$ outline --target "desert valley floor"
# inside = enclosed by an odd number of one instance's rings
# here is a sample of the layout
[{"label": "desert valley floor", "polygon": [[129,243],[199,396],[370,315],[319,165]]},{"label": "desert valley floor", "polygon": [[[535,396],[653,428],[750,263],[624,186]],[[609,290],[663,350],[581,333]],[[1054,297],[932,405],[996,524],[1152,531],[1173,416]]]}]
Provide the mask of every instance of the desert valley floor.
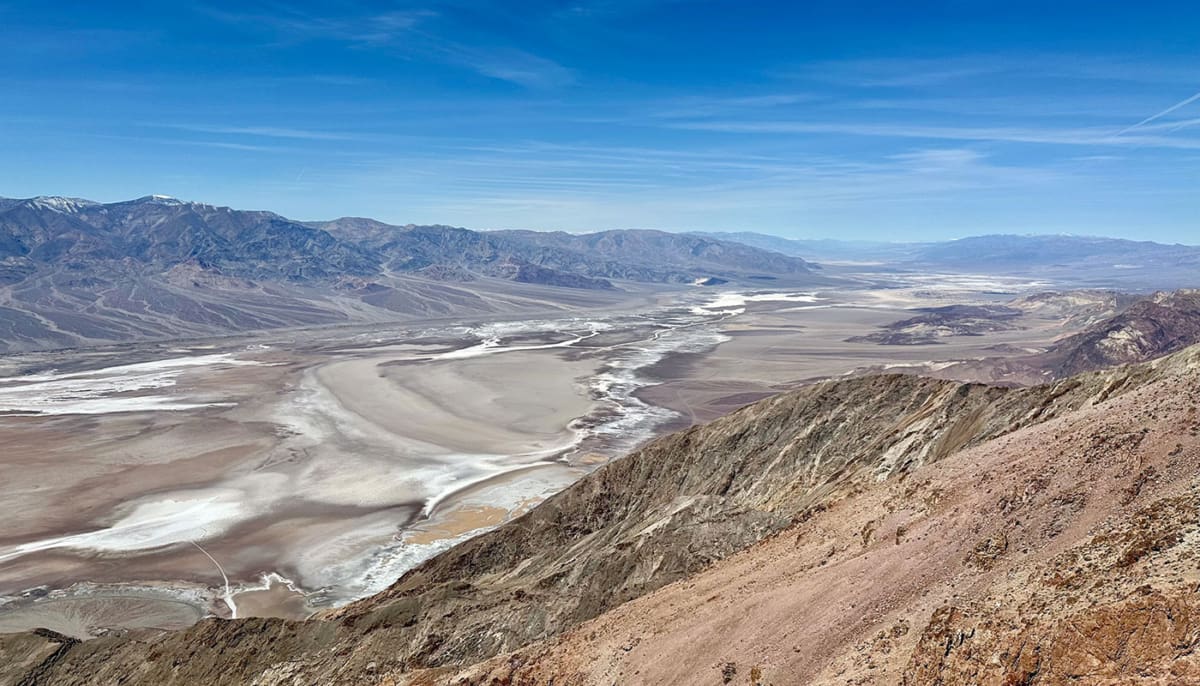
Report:
[{"label": "desert valley floor", "polygon": [[328,328],[211,340],[10,356],[0,361],[0,501],[6,526],[0,537],[0,633],[43,627],[83,638],[116,628],[189,626],[207,615],[300,617],[378,592],[418,562],[526,511],[597,466],[666,431],[715,418],[747,403],[811,380],[888,367],[938,370],[942,361],[1022,354],[1036,350],[1087,323],[1054,311],[1031,311],[1007,329],[905,346],[846,339],[869,335],[921,308],[964,303],[1001,303],[1048,286],[1028,280],[948,276],[892,277],[892,286],[800,291],[681,289],[640,292],[618,308],[511,321],[432,322],[364,328]]}]

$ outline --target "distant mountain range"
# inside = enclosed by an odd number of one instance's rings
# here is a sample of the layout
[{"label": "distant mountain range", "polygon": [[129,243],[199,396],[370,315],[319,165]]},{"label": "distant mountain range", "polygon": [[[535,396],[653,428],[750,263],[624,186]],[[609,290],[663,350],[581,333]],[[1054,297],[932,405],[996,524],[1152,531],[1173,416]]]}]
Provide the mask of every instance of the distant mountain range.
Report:
[{"label": "distant mountain range", "polygon": [[1101,287],[1121,286],[1126,288],[1165,289],[1195,285],[1200,271],[1200,246],[1174,245],[1100,237],[1061,235],[987,235],[940,242],[880,242],[792,239],[751,232],[695,233],[691,235],[736,242],[787,255],[825,262],[880,263],[894,269],[1040,276],[1078,285]]},{"label": "distant mountain range", "polygon": [[[729,284],[733,286],[808,287],[841,283],[840,276],[859,268],[886,279],[889,272],[961,272],[1022,275],[1063,284],[1148,290],[1194,285],[1200,263],[1200,248],[1111,239],[1064,236],[984,236],[940,243],[873,243],[826,240],[790,240],[758,233],[684,234],[647,230],[619,230],[585,234],[526,231],[477,231],[447,226],[396,226],[361,217],[302,223],[267,211],[245,211],[153,195],[125,202],[103,203],[66,197],[0,198],[0,352],[230,333],[285,327],[393,321],[400,319],[497,315],[612,304],[637,284]],[[824,271],[809,259],[841,264]]]},{"label": "distant mountain range", "polygon": [[[578,235],[559,232],[514,231],[481,232],[446,226],[392,226],[370,219],[344,218],[327,222],[309,222],[306,226],[325,231],[339,239],[378,255],[384,269],[401,273],[452,267],[457,272],[520,279],[518,266],[536,266],[551,285],[571,285],[578,282],[578,287],[611,288],[606,279],[656,283],[689,283],[703,276],[772,280],[780,276],[803,276],[811,273],[816,266],[796,257],[720,239],[647,230],[618,230]],[[572,275],[572,284],[560,284],[563,275]],[[590,283],[576,281],[581,276],[598,280]]]},{"label": "distant mountain range", "polygon": [[736,283],[808,284],[826,282],[806,260],[718,239],[651,231],[614,231],[585,235],[520,231],[482,232],[446,226],[393,226],[368,219],[346,218],[325,222],[299,222],[266,211],[244,211],[153,195],[125,202],[103,203],[66,197],[0,198],[0,352],[157,338],[215,335],[271,328],[436,317],[498,314],[612,303],[626,283],[687,284],[713,278]]},{"label": "distant mountain range", "polygon": [[920,243],[896,243],[872,241],[856,241],[829,239],[790,239],[768,234],[752,232],[692,232],[691,235],[735,242],[792,256],[809,256],[805,258],[823,261],[842,261],[893,262],[910,258],[922,246],[934,244]]}]

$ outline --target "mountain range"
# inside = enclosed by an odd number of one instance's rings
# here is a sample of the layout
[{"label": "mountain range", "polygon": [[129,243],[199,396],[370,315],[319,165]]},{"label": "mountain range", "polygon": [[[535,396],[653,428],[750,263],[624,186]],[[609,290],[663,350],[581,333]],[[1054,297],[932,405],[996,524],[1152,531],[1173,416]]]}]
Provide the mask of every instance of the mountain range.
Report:
[{"label": "mountain range", "polygon": [[1200,246],[1158,243],[1101,237],[1066,235],[986,235],[939,242],[878,242],[817,239],[791,239],[751,232],[717,232],[692,234],[716,239],[737,242],[785,254],[824,262],[875,263],[893,269],[918,272],[934,271],[987,274],[1021,275],[1049,279],[1074,286],[1131,288],[1147,290],[1180,288],[1191,285],[1200,266]]},{"label": "mountain range", "polygon": [[735,287],[808,287],[844,284],[855,268],[844,265],[823,269],[811,259],[860,264],[879,285],[892,276],[945,272],[1019,275],[1051,283],[1147,290],[1190,285],[1200,264],[1200,248],[1111,239],[1064,236],[984,236],[940,243],[863,243],[836,241],[796,241],[755,233],[685,234],[646,230],[616,230],[585,234],[513,230],[479,231],[447,226],[396,226],[363,217],[314,222],[296,221],[267,211],[245,211],[153,195],[114,204],[62,197],[0,198],[0,353],[171,338],[214,336],[278,328],[531,313],[614,304],[645,288],[728,283]]},{"label": "mountain range", "polygon": [[270,212],[240,210],[149,195],[136,200],[106,204],[71,198],[0,199],[0,352],[175,337],[215,335],[281,327],[373,322],[418,318],[504,314],[613,303],[627,284],[688,284],[707,279],[747,283],[809,284],[827,281],[812,264],[795,257],[715,239],[652,231],[614,231],[583,235],[475,231],[445,226],[392,226],[371,220],[346,218],[327,222],[298,222]]}]

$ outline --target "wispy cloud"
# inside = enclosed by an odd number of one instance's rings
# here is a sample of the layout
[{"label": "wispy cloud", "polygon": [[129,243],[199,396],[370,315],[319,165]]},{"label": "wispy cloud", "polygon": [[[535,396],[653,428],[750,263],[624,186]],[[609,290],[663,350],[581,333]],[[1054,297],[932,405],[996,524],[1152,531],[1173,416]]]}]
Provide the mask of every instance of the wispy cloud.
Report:
[{"label": "wispy cloud", "polygon": [[574,79],[574,72],[556,62],[500,40],[466,42],[452,37],[455,32],[453,16],[431,9],[394,10],[380,13],[346,12],[339,14],[318,14],[287,7],[272,6],[263,10],[241,10],[235,12],[201,5],[200,10],[208,16],[248,31],[269,33],[274,44],[282,46],[311,42],[327,42],[340,43],[355,49],[382,51],[407,58],[418,57],[471,70],[484,76],[531,88],[549,88],[570,84]]},{"label": "wispy cloud", "polygon": [[297,149],[284,147],[252,144],[234,141],[168,138],[111,134],[89,134],[94,138],[121,141],[143,145],[161,145],[199,147],[244,152],[267,153],[276,153],[297,152]]},{"label": "wispy cloud", "polygon": [[341,141],[358,139],[358,136],[347,133],[268,126],[233,126],[186,124],[151,124],[151,126],[199,133],[293,139],[315,141]]},{"label": "wispy cloud", "polygon": [[245,30],[270,33],[275,41],[282,43],[296,43],[320,40],[343,42],[368,47],[388,45],[399,40],[424,20],[437,15],[429,10],[396,11],[348,16],[323,15],[304,11],[291,6],[273,4],[259,9],[251,7],[233,11],[208,5],[196,5],[197,10],[210,17]]},{"label": "wispy cloud", "polygon": [[704,0],[578,0],[569,3],[554,14],[558,17],[593,19],[620,16],[626,16],[650,10],[659,9],[676,5],[691,4],[698,4]]},{"label": "wispy cloud", "polygon": [[932,125],[903,123],[810,122],[794,121],[747,121],[713,120],[706,121],[673,122],[667,125],[678,129],[729,133],[762,134],[837,134],[858,136],[1045,144],[1079,146],[1136,146],[1185,149],[1200,149],[1200,140],[1189,138],[1141,135],[1116,137],[1107,129],[1096,127],[1066,129],[994,126],[981,127]]},{"label": "wispy cloud", "polygon": [[[531,146],[525,155],[509,147],[473,157],[467,165],[461,157],[416,165],[401,160],[368,170],[359,181],[364,184],[381,184],[400,193],[416,194],[433,185],[440,189],[435,207],[412,211],[454,217],[456,222],[483,228],[520,225],[533,215],[540,227],[578,230],[632,225],[672,229],[751,227],[759,220],[793,222],[804,215],[853,212],[882,213],[885,207],[928,216],[931,205],[965,197],[1005,196],[1017,189],[1053,189],[1079,179],[1081,175],[1034,167],[997,164],[981,152],[966,148],[919,148],[870,161],[858,159],[775,158],[742,160],[745,167],[734,172],[715,159],[681,159],[670,150],[629,149],[629,160],[612,160],[614,174],[597,173],[607,167],[584,162],[578,166],[563,166],[561,157],[545,157],[541,146]],[[674,177],[647,168],[650,161],[689,167],[696,174]],[[605,154],[603,150],[582,150],[573,157]],[[492,166],[505,172],[502,176],[490,172]]]},{"label": "wispy cloud", "polygon": [[568,85],[576,79],[573,71],[553,61],[516,48],[506,47],[500,48],[475,47],[452,42],[430,41],[425,50],[448,63],[473,70],[485,76],[531,88],[552,88]]},{"label": "wispy cloud", "polygon": [[870,60],[868,61],[821,63],[808,66],[801,74],[811,78],[848,83],[855,86],[872,87],[905,88],[942,85],[964,79],[995,73],[1004,69],[1001,65],[983,63],[965,64],[958,60]]},{"label": "wispy cloud", "polygon": [[710,117],[742,113],[749,110],[762,111],[816,102],[826,99],[827,96],[805,93],[783,92],[733,96],[684,96],[662,101],[651,101],[638,115],[665,119]]},{"label": "wispy cloud", "polygon": [[977,151],[963,148],[926,149],[901,153],[890,156],[890,158],[909,165],[913,170],[922,172],[954,170],[978,164],[985,159],[985,155]]},{"label": "wispy cloud", "polygon": [[800,79],[865,88],[917,89],[965,85],[987,77],[1003,76],[1016,78],[1027,82],[1057,80],[1154,84],[1195,83],[1197,63],[1148,64],[1132,57],[1113,56],[1105,57],[1054,53],[1010,54],[955,55],[942,57],[921,58],[905,57],[838,60],[815,62],[777,72],[777,76],[784,79]]},{"label": "wispy cloud", "polygon": [[1090,93],[1064,98],[1052,93],[1018,93],[965,96],[952,91],[945,94],[920,96],[907,94],[881,97],[842,98],[835,105],[845,110],[874,110],[901,113],[925,113],[1029,119],[1036,118],[1104,119],[1109,120],[1123,116],[1136,117],[1144,112],[1135,100],[1112,93]]},{"label": "wispy cloud", "polygon": [[381,80],[372,77],[344,74],[306,74],[300,75],[265,74],[230,77],[226,75],[213,75],[201,81],[205,83],[214,83],[224,86],[255,88],[271,87],[318,86],[324,87],[357,88],[378,85]]}]

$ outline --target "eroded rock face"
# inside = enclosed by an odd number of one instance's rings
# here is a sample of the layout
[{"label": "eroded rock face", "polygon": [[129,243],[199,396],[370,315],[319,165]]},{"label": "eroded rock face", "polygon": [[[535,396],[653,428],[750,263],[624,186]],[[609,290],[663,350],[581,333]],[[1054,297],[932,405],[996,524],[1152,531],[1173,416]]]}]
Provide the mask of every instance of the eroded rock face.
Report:
[{"label": "eroded rock face", "polygon": [[[541,683],[554,674],[579,674],[571,683],[610,683],[626,664],[659,653],[685,655],[688,646],[729,637],[741,617],[764,637],[802,629],[822,638],[782,646],[771,661],[731,655],[739,680],[756,668],[764,683],[835,682],[837,664],[849,675],[869,663],[855,659],[854,645],[888,646],[878,670],[896,682],[906,667],[950,680],[975,663],[972,645],[1003,650],[1026,630],[1032,642],[1052,646],[1061,619],[1096,602],[1117,603],[1142,584],[1136,577],[1168,551],[1184,550],[1189,530],[1170,531],[1167,521],[1187,522],[1188,501],[1094,541],[1112,550],[1024,570],[1010,584],[1043,590],[1041,603],[1055,612],[1042,630],[1025,620],[1038,616],[1036,606],[1009,603],[1010,595],[979,593],[893,618],[885,610],[890,600],[847,600],[875,588],[904,589],[885,598],[918,597],[953,573],[965,579],[1008,579],[1016,561],[1059,545],[1066,556],[1083,517],[1141,507],[1188,464],[1197,423],[1167,424],[1196,406],[1200,349],[1152,364],[1087,375],[1039,388],[1014,390],[895,375],[824,382],[750,406],[716,421],[662,439],[592,474],[509,525],[450,550],[404,576],[389,591],[306,622],[259,619],[205,622],[179,633],[98,639],[70,646],[49,665],[37,659],[36,646],[0,641],[12,664],[38,663],[42,682],[59,684],[390,683],[411,678],[454,683]],[[780,594],[756,605],[742,605],[730,588],[757,589],[756,574],[770,572]],[[711,582],[703,598],[662,605],[660,595]],[[1181,453],[1158,455],[1165,436],[1138,431],[1137,426],[1179,433]],[[1109,406],[1150,413],[1096,424]],[[725,630],[685,634],[710,612]],[[719,679],[719,665],[694,658],[698,676]],[[1132,587],[1113,597],[1095,595],[1115,579]],[[464,667],[498,655],[476,679]],[[1096,498],[1098,478],[1120,480]],[[737,573],[707,583],[704,579],[731,566]],[[847,653],[804,653],[816,644]],[[927,628],[934,609],[955,607]],[[643,683],[653,683],[651,663],[642,664]],[[654,631],[633,632],[643,616]],[[591,673],[592,664],[614,666],[607,673]],[[934,658],[949,635],[953,649]],[[583,666],[567,664],[565,656],[579,655]],[[807,664],[805,678],[785,679]],[[686,637],[666,650],[660,641]],[[610,646],[603,659],[587,652]],[[994,609],[1013,605],[1011,618]],[[776,643],[762,638],[760,654]],[[1109,567],[1083,569],[1103,559]]]},{"label": "eroded rock face", "polygon": [[1122,313],[1069,338],[1057,346],[1054,352],[1063,357],[1057,372],[1063,376],[1117,365],[1144,361],[1175,352],[1200,341],[1200,290],[1189,289],[1172,292],[1162,292],[1135,303]]},{"label": "eroded rock face", "polygon": [[[1124,299],[1114,295],[1115,303],[1102,299],[1100,306],[1110,304],[1115,308],[1124,308],[1121,312],[1091,324],[1078,333],[1062,339],[1043,352],[1012,357],[965,361],[945,367],[933,373],[937,377],[1023,384],[1043,383],[1091,371],[1106,369],[1119,365],[1145,362],[1174,353],[1200,342],[1200,289],[1184,289],[1172,292],[1160,292],[1125,306]],[[1096,310],[1086,305],[1078,308],[1081,315],[1088,316]],[[1031,299],[1012,303],[1019,308],[1029,308]],[[1039,298],[1032,305],[1048,305],[1056,301]]]},{"label": "eroded rock face", "polygon": [[1002,305],[951,305],[923,309],[919,315],[887,325],[879,332],[847,339],[848,342],[870,342],[888,345],[919,345],[937,343],[942,339],[959,336],[978,336],[993,332],[1012,330],[1020,327],[1016,320],[1024,313],[1020,310]]},{"label": "eroded rock face", "polygon": [[[762,402],[717,421],[662,439],[586,478],[516,522],[449,551],[406,576],[385,593],[328,615],[343,621],[370,621],[382,603],[401,601],[410,604],[417,618],[411,634],[427,633],[414,652],[418,665],[437,666],[477,660],[562,632],[613,607],[692,574],[787,527],[868,484],[895,477],[974,444],[1071,410],[1103,390],[1106,380],[1093,378],[1041,389],[1016,391],[901,376],[883,376],[824,383]],[[453,621],[442,621],[446,607],[430,593],[438,587],[453,605]]]},{"label": "eroded rock face", "polygon": [[967,605],[942,607],[934,611],[906,667],[904,684],[972,683],[985,684],[1172,683],[1200,683],[1200,601],[1195,586],[1200,490],[1194,486],[1187,495],[1158,500],[1126,517],[1111,519],[1083,543],[1054,557],[1032,574],[1018,605],[1012,603],[1011,589],[997,590]]},{"label": "eroded rock face", "polygon": [[1044,620],[1022,627],[950,607],[939,611],[927,627],[902,683],[914,685],[967,683],[986,685],[1112,683],[1200,683],[1200,659],[1193,653],[1200,640],[1200,609],[1192,592],[1177,590],[1165,595],[1146,586],[1125,599],[1089,608],[1064,617],[1049,613]]}]

